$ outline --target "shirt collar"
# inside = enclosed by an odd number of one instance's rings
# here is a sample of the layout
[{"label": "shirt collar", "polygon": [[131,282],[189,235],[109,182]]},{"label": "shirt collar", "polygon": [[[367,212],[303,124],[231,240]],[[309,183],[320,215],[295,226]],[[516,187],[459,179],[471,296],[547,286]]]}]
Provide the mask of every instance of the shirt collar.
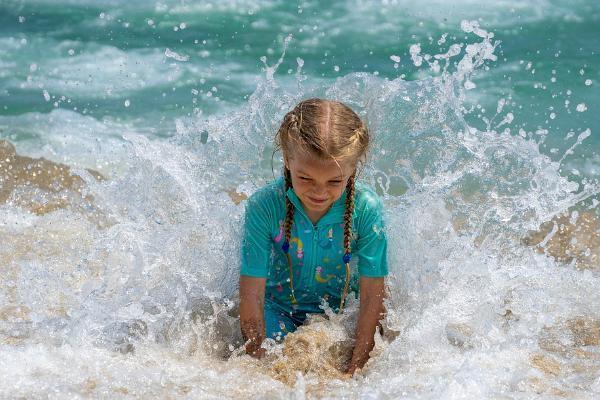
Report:
[{"label": "shirt collar", "polygon": [[[339,223],[343,222],[344,218],[346,198],[346,189],[344,191],[338,200],[335,201],[325,215],[323,215],[315,225],[317,226],[321,226],[326,224]],[[297,210],[299,210],[304,217],[312,224],[312,221],[308,217],[300,200],[294,191],[293,188],[289,188],[286,193],[286,195],[290,200]]]}]

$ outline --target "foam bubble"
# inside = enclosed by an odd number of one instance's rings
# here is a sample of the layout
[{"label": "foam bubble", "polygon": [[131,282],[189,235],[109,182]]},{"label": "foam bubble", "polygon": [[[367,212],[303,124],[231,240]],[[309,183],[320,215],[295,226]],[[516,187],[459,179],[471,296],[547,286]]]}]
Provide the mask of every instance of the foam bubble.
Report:
[{"label": "foam bubble", "polygon": [[420,54],[421,50],[420,44],[414,44],[409,47],[409,52],[414,65],[418,67],[421,66],[423,59],[419,54]]},{"label": "foam bubble", "polygon": [[179,54],[173,51],[168,48],[166,48],[165,51],[165,57],[175,59],[175,60],[184,62],[189,60],[189,56]]}]

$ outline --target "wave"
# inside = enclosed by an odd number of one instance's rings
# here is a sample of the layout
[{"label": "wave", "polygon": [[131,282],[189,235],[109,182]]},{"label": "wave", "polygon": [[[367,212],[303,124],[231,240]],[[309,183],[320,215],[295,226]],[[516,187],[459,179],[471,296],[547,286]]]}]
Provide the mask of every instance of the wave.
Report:
[{"label": "wave", "polygon": [[[516,398],[537,394],[591,398],[597,394],[599,306],[597,255],[599,189],[596,182],[572,182],[560,174],[561,163],[541,154],[536,135],[519,136],[517,132],[473,129],[464,119],[470,75],[494,61],[494,39],[474,22],[465,22],[462,27],[475,38],[469,44],[435,56],[412,51],[428,65],[439,67],[440,75],[415,81],[387,80],[368,73],[349,74],[331,82],[308,82],[299,59],[294,88],[274,75],[281,62],[265,66],[266,74],[248,101],[227,115],[179,118],[172,138],[151,140],[136,132],[125,132],[117,142],[122,164],[101,179],[56,163],[43,162],[42,176],[57,167],[85,189],[103,223],[84,217],[89,207],[60,206],[36,215],[20,195],[19,188],[51,189],[53,180],[18,180],[4,170],[3,181],[11,180],[13,202],[0,205],[2,247],[0,342],[6,384],[0,390],[3,396],[35,396],[48,390],[86,395],[235,397],[304,395],[377,396]],[[369,163],[359,178],[373,185],[384,199],[390,251],[384,333],[371,360],[355,379],[346,379],[338,373],[352,339],[358,302],[350,300],[346,314],[317,320],[279,344],[269,343],[269,357],[261,363],[242,354],[236,303],[240,225],[245,198],[271,178],[282,165],[278,156],[273,161],[271,139],[283,114],[301,98],[323,96],[346,102],[367,120],[374,136]],[[6,141],[3,148],[13,159],[41,163],[18,155]],[[510,128],[508,113],[499,106],[497,119]],[[94,144],[94,136],[81,136],[81,141]],[[56,367],[65,373],[56,378]],[[256,383],[241,387],[240,381]]]}]

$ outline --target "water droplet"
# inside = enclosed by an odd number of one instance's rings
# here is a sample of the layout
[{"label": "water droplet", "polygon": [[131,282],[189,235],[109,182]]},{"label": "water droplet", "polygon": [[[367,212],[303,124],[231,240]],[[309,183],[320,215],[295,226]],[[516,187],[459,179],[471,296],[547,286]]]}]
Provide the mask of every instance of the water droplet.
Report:
[{"label": "water droplet", "polygon": [[590,79],[586,79],[585,84],[587,86],[591,86],[592,84],[592,80]]},{"label": "water droplet", "polygon": [[585,103],[581,103],[576,106],[576,110],[579,112],[585,112],[587,109],[587,107]]},{"label": "water droplet", "polygon": [[127,98],[124,102],[124,106],[127,107],[131,106],[130,105],[130,100],[128,99]]},{"label": "water droplet", "polygon": [[390,59],[396,63],[399,63],[401,59],[400,58],[400,57],[396,55],[392,55],[391,57],[390,55]]},{"label": "water droplet", "polygon": [[414,65],[418,67],[422,64],[423,57],[418,54],[421,52],[420,42],[416,44],[414,44],[409,47],[409,52]]},{"label": "water droplet", "polygon": [[464,84],[465,89],[469,90],[475,88],[476,86],[476,84],[469,80],[467,80]]},{"label": "water droplet", "polygon": [[339,72],[340,68],[340,67],[336,65],[332,68],[337,72]]}]

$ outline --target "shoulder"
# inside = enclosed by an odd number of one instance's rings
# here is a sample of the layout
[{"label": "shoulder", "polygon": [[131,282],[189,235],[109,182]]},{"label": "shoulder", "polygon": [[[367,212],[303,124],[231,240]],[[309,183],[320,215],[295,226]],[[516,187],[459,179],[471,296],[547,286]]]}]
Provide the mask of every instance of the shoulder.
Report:
[{"label": "shoulder", "polygon": [[255,192],[247,199],[246,206],[247,210],[259,209],[264,210],[270,210],[274,211],[278,210],[281,206],[285,207],[285,186],[281,177],[267,184]]},{"label": "shoulder", "polygon": [[365,213],[376,213],[378,214],[383,212],[383,203],[381,199],[374,190],[373,188],[363,182],[357,181],[355,184],[355,196],[354,200],[355,204],[355,210],[362,214]]}]

